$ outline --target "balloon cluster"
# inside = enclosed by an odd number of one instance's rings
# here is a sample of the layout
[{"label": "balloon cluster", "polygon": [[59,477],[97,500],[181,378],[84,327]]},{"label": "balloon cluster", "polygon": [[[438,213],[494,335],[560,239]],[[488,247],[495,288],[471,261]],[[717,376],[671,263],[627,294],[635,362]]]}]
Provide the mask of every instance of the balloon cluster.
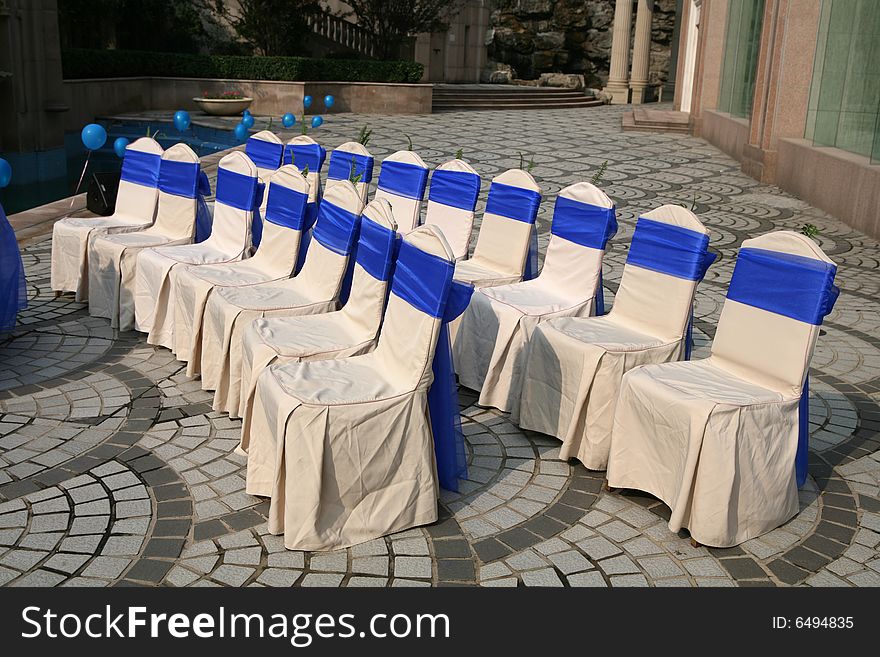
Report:
[{"label": "balloon cluster", "polygon": [[255,122],[254,117],[247,108],[243,112],[241,121],[237,124],[233,130],[233,133],[237,141],[244,141],[248,136],[250,128],[252,128]]},{"label": "balloon cluster", "polygon": [[[296,118],[293,113],[287,112],[282,117],[282,125],[286,128],[291,128],[296,122]],[[324,119],[320,115],[312,116],[311,125],[314,129],[324,124]],[[304,110],[310,109],[314,101],[312,95],[305,95],[303,98],[303,104]],[[335,103],[335,98],[331,95],[326,95],[323,99],[324,106],[328,109],[332,107]],[[303,123],[305,123],[305,114],[303,117]]]}]

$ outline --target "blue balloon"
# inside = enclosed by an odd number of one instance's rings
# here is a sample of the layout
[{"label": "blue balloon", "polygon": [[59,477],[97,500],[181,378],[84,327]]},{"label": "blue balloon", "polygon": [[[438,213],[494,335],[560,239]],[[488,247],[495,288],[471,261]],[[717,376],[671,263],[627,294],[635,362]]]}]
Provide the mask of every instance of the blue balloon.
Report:
[{"label": "blue balloon", "polygon": [[127,138],[123,137],[119,137],[114,141],[114,145],[113,147],[116,154],[119,158],[124,158],[126,149],[130,142]]},{"label": "blue balloon", "polygon": [[88,150],[96,150],[101,148],[106,143],[107,135],[106,131],[103,126],[96,124],[88,124],[83,129],[81,133],[81,138],[84,145]]},{"label": "blue balloon", "polygon": [[330,108],[335,104],[335,98],[331,95],[326,95],[324,98],[324,103],[325,107],[329,109]]},{"label": "blue balloon", "polygon": [[250,110],[246,108],[245,110],[244,108],[242,115],[245,116],[251,116],[251,114]]},{"label": "blue balloon", "polygon": [[255,122],[254,116],[247,114],[242,117],[241,123],[248,129],[252,128]]},{"label": "blue balloon", "polygon": [[174,125],[178,131],[183,132],[187,130],[190,126],[191,121],[190,116],[187,111],[181,110],[177,110],[174,115],[173,120]]},{"label": "blue balloon", "polygon": [[282,116],[282,123],[285,128],[290,128],[294,125],[296,121],[295,117],[292,113],[288,112]]},{"label": "blue balloon", "polygon": [[303,105],[305,109],[307,109],[311,107],[313,100],[311,96],[309,95],[305,95],[303,101]]},{"label": "blue balloon", "polygon": [[314,116],[312,119],[311,124],[313,128],[317,128],[323,124],[323,118],[320,116]]},{"label": "blue balloon", "polygon": [[233,131],[235,138],[239,141],[244,141],[247,137],[249,132],[247,127],[242,123],[238,123],[235,127]]},{"label": "blue balloon", "polygon": [[4,188],[10,184],[12,177],[12,170],[11,166],[8,161],[0,157],[0,188]]}]

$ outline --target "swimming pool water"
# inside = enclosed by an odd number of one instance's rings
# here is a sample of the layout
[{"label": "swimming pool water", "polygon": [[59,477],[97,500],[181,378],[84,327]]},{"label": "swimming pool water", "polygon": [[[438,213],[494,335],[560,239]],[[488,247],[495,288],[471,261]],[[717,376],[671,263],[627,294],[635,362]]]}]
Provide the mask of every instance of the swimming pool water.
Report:
[{"label": "swimming pool water", "polygon": [[[127,121],[99,121],[107,131],[108,136],[105,146],[92,153],[80,192],[85,191],[92,173],[101,172],[119,172],[122,160],[116,156],[112,145],[118,137],[127,137],[131,143],[142,136],[152,136],[166,149],[176,143],[183,142],[189,145],[200,157],[236,146],[240,143],[231,132],[192,124],[186,132],[181,133],[169,122]],[[14,170],[12,185],[0,191],[0,202],[9,215],[73,195],[88,154],[81,141],[79,132],[70,132],[65,135],[66,174],[49,179],[25,184],[17,184]]]}]

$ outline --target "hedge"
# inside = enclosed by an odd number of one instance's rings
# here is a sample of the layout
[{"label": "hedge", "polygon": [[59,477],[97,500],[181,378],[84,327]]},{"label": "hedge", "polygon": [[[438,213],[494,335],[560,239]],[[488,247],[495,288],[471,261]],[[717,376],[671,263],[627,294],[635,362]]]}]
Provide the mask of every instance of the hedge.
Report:
[{"label": "hedge", "polygon": [[422,79],[423,65],[415,62],[289,57],[207,55],[111,50],[66,49],[62,51],[63,77],[69,79],[125,77],[174,77],[288,81],[343,81],[414,83]]}]

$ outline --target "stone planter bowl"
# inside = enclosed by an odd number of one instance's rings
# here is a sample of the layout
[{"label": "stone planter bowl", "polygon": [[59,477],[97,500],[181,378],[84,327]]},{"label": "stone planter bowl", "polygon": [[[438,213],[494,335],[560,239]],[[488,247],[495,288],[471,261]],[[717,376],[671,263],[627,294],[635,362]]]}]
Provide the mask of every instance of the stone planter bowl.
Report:
[{"label": "stone planter bowl", "polygon": [[208,114],[219,116],[228,116],[240,114],[252,104],[254,98],[248,97],[237,99],[213,99],[194,97],[193,100],[199,108]]}]

